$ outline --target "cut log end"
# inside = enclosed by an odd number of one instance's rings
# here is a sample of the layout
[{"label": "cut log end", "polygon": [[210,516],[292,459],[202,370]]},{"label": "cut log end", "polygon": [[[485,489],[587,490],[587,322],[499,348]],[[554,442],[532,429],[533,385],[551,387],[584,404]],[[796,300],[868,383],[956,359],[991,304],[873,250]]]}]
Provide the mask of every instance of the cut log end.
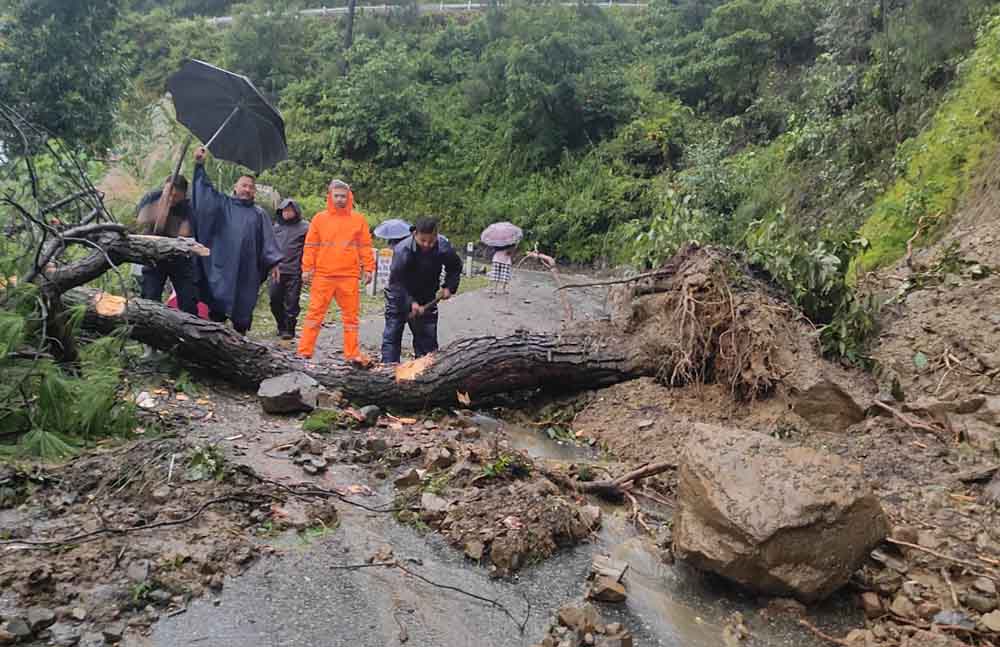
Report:
[{"label": "cut log end", "polygon": [[397,383],[400,382],[413,381],[427,370],[435,363],[434,354],[429,354],[417,359],[402,364],[397,367],[395,371],[395,378]]},{"label": "cut log end", "polygon": [[94,306],[95,310],[99,315],[107,317],[119,316],[124,313],[127,303],[125,298],[103,292],[99,292],[94,298]]}]

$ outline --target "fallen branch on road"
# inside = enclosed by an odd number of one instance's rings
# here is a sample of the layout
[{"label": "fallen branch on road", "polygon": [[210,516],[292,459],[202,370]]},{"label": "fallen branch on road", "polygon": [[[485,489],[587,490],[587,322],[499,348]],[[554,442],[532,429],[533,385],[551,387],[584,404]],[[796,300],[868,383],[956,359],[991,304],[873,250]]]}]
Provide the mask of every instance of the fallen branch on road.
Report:
[{"label": "fallen branch on road", "polygon": [[633,282],[649,278],[653,278],[671,275],[676,272],[676,268],[670,267],[666,267],[658,270],[623,278],[583,283],[560,285],[557,290],[594,287],[615,285]]},{"label": "fallen branch on road", "polygon": [[876,401],[874,405],[890,413],[901,422],[912,429],[929,432],[944,440],[948,440],[947,436],[948,432],[941,428],[933,426],[911,418],[907,416],[898,410],[882,402]]},{"label": "fallen branch on road", "polygon": [[661,462],[646,465],[613,479],[597,481],[581,481],[570,478],[558,472],[543,468],[542,472],[546,477],[560,485],[579,493],[596,495],[611,500],[621,500],[625,495],[624,485],[677,468],[675,463]]}]

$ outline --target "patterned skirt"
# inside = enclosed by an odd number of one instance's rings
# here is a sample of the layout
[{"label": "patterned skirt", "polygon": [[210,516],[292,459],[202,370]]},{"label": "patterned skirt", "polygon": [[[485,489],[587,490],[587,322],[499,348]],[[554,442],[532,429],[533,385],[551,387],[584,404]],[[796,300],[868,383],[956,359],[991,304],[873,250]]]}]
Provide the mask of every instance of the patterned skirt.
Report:
[{"label": "patterned skirt", "polygon": [[510,281],[512,272],[512,265],[508,263],[493,261],[492,265],[492,269],[489,277],[491,281],[498,283],[507,283]]}]

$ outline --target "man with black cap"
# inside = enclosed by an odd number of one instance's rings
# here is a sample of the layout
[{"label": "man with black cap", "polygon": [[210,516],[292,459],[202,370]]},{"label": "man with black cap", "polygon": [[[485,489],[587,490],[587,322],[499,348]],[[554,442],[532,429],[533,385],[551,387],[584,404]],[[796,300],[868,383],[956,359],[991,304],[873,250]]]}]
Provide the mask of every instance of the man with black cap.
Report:
[{"label": "man with black cap", "polygon": [[277,324],[278,335],[285,340],[292,340],[295,336],[297,320],[300,310],[300,298],[302,286],[302,258],[305,241],[310,224],[302,219],[300,208],[293,199],[284,199],[277,209],[277,219],[273,226],[275,237],[283,256],[279,265],[271,272],[269,290],[271,311]]}]

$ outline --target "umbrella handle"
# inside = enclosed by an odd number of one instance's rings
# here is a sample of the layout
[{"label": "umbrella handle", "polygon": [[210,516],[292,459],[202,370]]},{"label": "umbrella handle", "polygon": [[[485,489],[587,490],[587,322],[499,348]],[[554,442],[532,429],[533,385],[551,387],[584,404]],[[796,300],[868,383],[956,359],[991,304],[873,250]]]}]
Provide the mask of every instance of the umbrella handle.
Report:
[{"label": "umbrella handle", "polygon": [[210,148],[211,145],[240,109],[238,104],[232,111],[226,119],[208,141],[204,145],[205,148]]}]

